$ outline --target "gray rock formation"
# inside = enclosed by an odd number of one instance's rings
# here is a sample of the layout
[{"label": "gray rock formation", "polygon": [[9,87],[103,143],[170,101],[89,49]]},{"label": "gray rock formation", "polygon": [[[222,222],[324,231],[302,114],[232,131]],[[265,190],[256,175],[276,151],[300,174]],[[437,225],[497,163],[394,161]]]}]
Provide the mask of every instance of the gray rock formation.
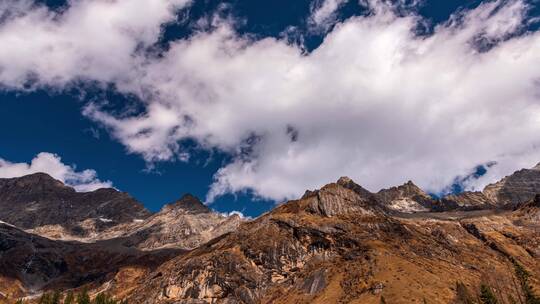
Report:
[{"label": "gray rock formation", "polygon": [[540,193],[540,163],[531,169],[521,169],[495,183],[488,185],[480,192],[465,192],[457,194],[444,196],[440,201],[440,211],[459,209],[464,210],[495,209],[513,209],[533,199],[536,194]]},{"label": "gray rock formation", "polygon": [[488,199],[494,201],[500,206],[508,205],[511,206],[516,206],[534,198],[536,194],[540,193],[540,163],[533,168],[529,169],[524,169],[517,171],[511,175],[504,178],[496,183],[486,186],[483,193]]},{"label": "gray rock formation", "polygon": [[243,220],[237,215],[227,216],[214,212],[195,197],[189,194],[184,196],[176,202],[165,205],[160,212],[154,214],[145,220],[115,227],[99,235],[97,239],[115,239],[115,242],[120,242],[126,246],[147,250],[170,247],[186,249],[192,249],[214,238],[229,232],[235,230]]},{"label": "gray rock formation", "polygon": [[445,210],[459,209],[464,210],[469,210],[490,209],[498,207],[498,203],[490,199],[481,192],[472,192],[468,191],[459,194],[453,195],[447,195],[441,199],[441,206],[444,206]]}]

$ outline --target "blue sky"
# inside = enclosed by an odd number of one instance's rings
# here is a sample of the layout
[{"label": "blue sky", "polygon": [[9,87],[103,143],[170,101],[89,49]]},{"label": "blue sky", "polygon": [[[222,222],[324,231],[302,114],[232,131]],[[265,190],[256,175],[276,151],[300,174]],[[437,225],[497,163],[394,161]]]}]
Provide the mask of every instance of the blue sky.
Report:
[{"label": "blue sky", "polygon": [[[141,57],[145,60],[116,67],[112,61],[110,79],[107,65],[80,73],[63,68],[70,57],[56,56],[54,52],[35,53],[44,60],[27,63],[7,51],[0,54],[0,157],[11,164],[28,163],[42,151],[56,154],[64,164],[75,167],[75,171],[94,169],[100,181],[109,181],[118,189],[128,192],[154,211],[185,193],[191,193],[205,199],[212,187],[217,194],[211,206],[221,212],[239,211],[250,216],[257,216],[284,199],[293,198],[309,188],[313,189],[342,175],[349,175],[373,191],[411,179],[432,193],[446,189],[474,190],[514,170],[540,161],[535,133],[538,129],[538,96],[515,84],[511,90],[496,84],[506,82],[503,55],[515,51],[515,39],[529,35],[532,40],[521,45],[524,54],[538,46],[537,35],[539,11],[536,1],[399,1],[388,9],[379,4],[363,5],[358,1],[333,0],[319,1],[223,1],[195,0],[190,3],[172,1],[181,8],[172,11],[176,17],[158,15],[159,21],[143,24],[121,20],[136,29],[151,27],[155,22],[159,33],[141,37],[125,58]],[[296,94],[281,83],[269,85],[268,98],[252,109],[250,102],[262,96],[255,89],[279,78],[270,67],[258,63],[275,60],[276,71],[282,66],[301,66],[303,75],[315,69],[326,71],[334,66],[344,71],[339,60],[332,64],[316,66],[333,55],[367,61],[360,66],[367,67],[376,59],[365,46],[385,35],[404,41],[405,48],[386,41],[374,46],[396,48],[388,60],[410,48],[431,48],[420,37],[437,36],[437,26],[445,24],[451,41],[464,28],[482,28],[467,43],[457,42],[427,54],[431,62],[452,64],[462,56],[470,56],[470,62],[494,61],[493,67],[481,62],[473,72],[465,67],[460,70],[430,69],[427,60],[404,65],[393,74],[415,75],[418,79],[402,78],[396,82],[373,80],[366,82],[371,87],[388,86],[365,94],[365,105],[361,88],[347,92],[350,83],[364,78],[369,69],[338,81],[333,77],[324,80],[325,71],[298,87],[311,92],[299,92],[298,100],[286,101],[308,110],[313,103],[314,112],[305,112],[314,119],[304,119],[297,109],[273,112],[273,104]],[[150,83],[163,75],[173,78],[184,70],[193,69],[183,77],[196,79],[196,97],[225,101],[218,107],[208,106],[209,114],[182,100],[195,91],[177,91],[175,86],[187,82],[180,79],[169,87],[160,87],[164,80]],[[197,53],[204,53],[204,46],[185,59],[181,53],[197,47],[196,41],[212,43],[212,34],[222,29],[224,46],[235,60],[219,57],[199,58]],[[36,12],[36,30],[25,43],[43,40],[60,49],[67,44],[86,44],[92,49],[92,36],[86,41],[68,37],[59,38],[39,28],[41,21],[54,23]],[[25,28],[17,25],[13,17],[0,20],[0,44],[5,45],[11,31],[22,38]],[[525,68],[539,60],[532,56],[508,74],[525,76],[518,83],[531,82],[540,75]],[[93,3],[86,0],[73,2],[45,1],[50,14],[67,15],[73,3]],[[452,95],[444,103],[457,106],[448,110],[444,106],[425,113],[416,101],[428,96],[431,104]],[[450,92],[436,92],[446,81],[428,88],[421,84],[446,74],[456,89]],[[335,100],[349,99],[357,103],[344,108],[328,106],[334,97],[313,101],[335,87]],[[144,75],[158,75],[139,87],[137,76],[122,78],[137,63],[137,71],[146,69]],[[322,22],[314,24],[314,16],[328,1],[338,4]],[[165,121],[172,110],[181,123],[154,130],[149,123]],[[532,115],[514,129],[506,131],[503,121],[523,117],[523,112]],[[189,60],[177,70],[165,71],[161,59],[173,62]],[[513,147],[493,149],[497,133]],[[166,115],[153,119],[152,105],[164,105]],[[478,165],[495,163],[473,179],[460,178],[477,172]],[[107,52],[90,52],[86,55],[99,64]],[[453,28],[447,22],[452,14],[459,14],[462,24]],[[223,106],[242,119],[221,118]],[[317,81],[332,87],[319,92],[309,85]],[[491,103],[463,106],[463,100],[480,100]],[[15,4],[8,2],[1,10],[16,12]],[[493,53],[493,59],[483,58],[481,46],[487,46],[485,54]],[[13,72],[14,77],[1,77],[3,69]],[[217,79],[223,73],[237,78],[227,84],[228,77]],[[392,103],[408,103],[411,107],[395,108]],[[261,48],[243,60],[246,50]],[[339,43],[339,37],[349,37],[352,43]],[[147,132],[150,144],[137,137]],[[444,129],[455,122],[465,126]],[[467,184],[452,187],[457,179]],[[185,127],[183,135],[170,135]],[[236,72],[250,69],[254,66],[252,74]],[[62,78],[53,73],[58,65],[60,71]],[[217,128],[211,121],[213,112],[216,117]],[[45,61],[46,69],[34,68]],[[503,101],[493,97],[508,94]],[[289,164],[300,166],[288,172]],[[293,159],[284,158],[292,153],[298,153]],[[246,105],[235,101],[246,97]],[[215,176],[221,168],[223,173],[220,179]],[[236,93],[230,97],[224,87]],[[314,168],[328,161],[328,167]],[[491,10],[487,17],[478,12]],[[416,66],[424,72],[413,74]],[[486,94],[478,95],[471,86]],[[121,62],[125,54],[117,52]],[[259,75],[263,80],[251,83]],[[277,149],[283,145],[289,145],[289,149]],[[201,62],[193,68],[188,63]],[[111,52],[124,47],[118,44]],[[421,119],[427,123],[415,125]],[[180,160],[187,154],[190,160]]]},{"label": "blue sky", "polygon": [[[227,159],[226,155],[201,151],[192,162],[165,162],[157,164],[155,169],[148,171],[145,161],[137,155],[127,154],[124,147],[112,138],[101,128],[81,115],[82,100],[69,94],[54,94],[44,91],[20,94],[12,92],[3,92],[0,96],[2,103],[2,113],[7,113],[0,122],[0,148],[2,157],[13,162],[28,162],[40,152],[45,151],[60,155],[64,164],[75,165],[79,169],[91,168],[97,171],[100,179],[113,181],[115,187],[130,194],[145,204],[146,207],[154,211],[159,210],[163,204],[172,202],[186,193],[191,193],[203,199],[212,181],[212,176]],[[242,211],[247,215],[257,215],[272,207],[275,202],[256,199],[249,195],[242,194],[228,195],[215,202],[212,207],[221,212]],[[123,99],[119,95],[110,98]]]}]

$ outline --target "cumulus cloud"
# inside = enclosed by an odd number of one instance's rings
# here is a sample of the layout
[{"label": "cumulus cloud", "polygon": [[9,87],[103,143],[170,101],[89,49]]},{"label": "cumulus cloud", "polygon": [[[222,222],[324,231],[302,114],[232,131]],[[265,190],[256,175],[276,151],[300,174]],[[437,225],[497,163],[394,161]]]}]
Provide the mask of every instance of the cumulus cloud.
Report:
[{"label": "cumulus cloud", "polygon": [[46,173],[68,185],[74,187],[76,191],[83,192],[92,191],[101,188],[108,188],[112,187],[112,183],[109,181],[102,182],[97,178],[97,174],[95,170],[88,169],[81,171],[76,171],[75,167],[64,164],[59,156],[55,154],[45,152],[41,152],[29,163],[13,163],[1,158],[0,159],[0,178],[9,178],[18,177],[39,172]]},{"label": "cumulus cloud", "polygon": [[[96,104],[89,104],[84,111],[85,115],[106,127],[132,153],[140,154],[149,162],[172,160],[185,154],[178,142],[188,139],[194,140],[204,149],[217,149],[233,155],[232,161],[217,172],[207,198],[211,202],[216,196],[249,189],[261,197],[279,200],[297,197],[306,189],[318,187],[345,174],[373,191],[412,180],[428,191],[439,192],[452,183],[456,176],[465,176],[478,165],[493,161],[497,163],[471,188],[478,187],[516,169],[532,166],[539,161],[540,103],[540,32],[520,33],[526,21],[527,4],[521,0],[485,2],[473,10],[458,12],[428,35],[415,32],[424,20],[413,13],[395,13],[395,6],[378,1],[365,1],[373,13],[351,18],[336,25],[316,50],[306,53],[303,47],[278,38],[259,39],[238,34],[229,22],[222,22],[209,30],[199,31],[189,38],[171,42],[168,49],[158,56],[134,52],[128,54],[135,66],[125,69],[111,63],[108,71],[122,93],[136,94],[144,103],[145,112],[133,116],[112,114]],[[76,71],[80,77],[103,81],[103,74],[84,69]],[[39,68],[18,61],[11,70],[39,72]],[[43,60],[52,65],[56,63],[53,49]],[[9,32],[9,21],[0,28],[0,32]],[[121,58],[133,48],[128,48],[118,53]],[[36,20],[34,27],[48,28]],[[0,34],[0,45],[6,42]],[[1,83],[10,78],[0,78]]]},{"label": "cumulus cloud", "polygon": [[37,84],[55,87],[65,85],[75,80],[89,80],[107,82],[121,81],[137,67],[135,52],[154,43],[159,37],[163,23],[174,20],[176,11],[188,4],[190,0],[162,0],[156,1],[134,0],[76,0],[68,1],[69,7],[55,11],[29,0],[3,0],[0,5],[0,81],[4,86],[19,89]]}]

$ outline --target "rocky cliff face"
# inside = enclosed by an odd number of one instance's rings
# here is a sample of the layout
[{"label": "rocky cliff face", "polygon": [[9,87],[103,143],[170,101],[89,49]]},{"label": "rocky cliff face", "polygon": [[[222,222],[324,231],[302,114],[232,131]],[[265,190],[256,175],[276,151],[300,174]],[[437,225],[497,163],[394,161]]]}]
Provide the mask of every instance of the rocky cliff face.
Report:
[{"label": "rocky cliff face", "polygon": [[483,191],[470,192],[466,192],[458,194],[445,196],[440,201],[439,207],[440,211],[460,209],[465,210],[493,209],[500,208],[512,209],[518,207],[522,204],[534,198],[537,193],[540,193],[540,163],[533,168],[519,170],[497,182],[486,186]]},{"label": "rocky cliff face", "polygon": [[169,247],[187,249],[192,249],[221,235],[227,233],[236,229],[243,220],[238,215],[226,216],[214,212],[206,206],[196,197],[189,195],[185,195],[176,202],[164,206],[161,211],[151,216],[143,221],[132,223],[125,225],[120,225],[101,234],[95,238],[101,240],[114,238],[116,242],[120,242],[126,246],[147,250]]},{"label": "rocky cliff face", "polygon": [[[289,202],[251,222],[241,224],[237,230],[214,240],[186,254],[164,263],[146,280],[134,289],[129,301],[138,303],[379,303],[384,299],[388,303],[468,303],[476,298],[481,285],[495,287],[501,299],[524,299],[526,295],[519,282],[517,267],[524,269],[534,278],[540,278],[540,259],[535,247],[540,237],[534,230],[540,228],[539,224],[521,225],[513,218],[520,215],[509,212],[471,218],[464,212],[440,219],[416,217],[403,218],[388,216],[378,203],[348,180],[342,180],[337,183],[328,185],[319,190],[307,194],[300,200]],[[525,284],[537,291],[539,281],[530,279]]]},{"label": "rocky cliff face", "polygon": [[437,205],[435,200],[430,197],[430,196],[411,181],[410,181],[400,186],[378,191],[377,196],[384,205],[391,210],[406,213],[421,212],[430,211]]},{"label": "rocky cliff face", "polygon": [[17,178],[0,179],[0,220],[24,229],[34,229],[44,226],[50,226],[65,230],[74,235],[84,236],[93,230],[99,231],[118,224],[131,222],[137,219],[144,219],[150,216],[150,212],[128,194],[112,189],[100,189],[90,192],[80,193],[47,175],[42,172]]},{"label": "rocky cliff face", "polygon": [[432,198],[411,182],[409,182],[401,186],[382,190],[377,193],[379,200],[385,204],[390,210],[407,213],[431,211],[470,210],[495,209],[502,208],[511,209],[519,207],[522,204],[534,198],[535,194],[540,193],[540,163],[533,168],[519,170],[512,174],[493,184],[486,186],[484,190],[475,192],[467,191],[462,193],[447,195],[437,200]]},{"label": "rocky cliff face", "polygon": [[533,199],[537,193],[540,193],[540,164],[531,169],[523,169],[516,172],[511,175],[504,178],[498,182],[487,186],[483,191],[483,194],[490,200],[497,202],[498,205],[508,205],[514,207],[522,203]]},{"label": "rocky cliff face", "polygon": [[499,203],[488,198],[484,193],[480,192],[464,192],[459,194],[453,195],[447,195],[441,199],[441,206],[446,210],[452,210],[456,209],[467,210],[475,210],[497,208]]}]

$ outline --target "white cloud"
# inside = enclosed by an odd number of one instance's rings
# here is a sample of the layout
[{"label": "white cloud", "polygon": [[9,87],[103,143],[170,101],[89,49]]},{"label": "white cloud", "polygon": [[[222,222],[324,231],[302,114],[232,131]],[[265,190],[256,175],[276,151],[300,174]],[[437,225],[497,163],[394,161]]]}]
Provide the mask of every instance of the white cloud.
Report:
[{"label": "white cloud", "polygon": [[66,184],[74,187],[76,191],[83,192],[92,191],[101,188],[108,188],[112,187],[112,183],[108,181],[103,182],[98,179],[96,171],[89,169],[77,172],[75,167],[64,164],[59,156],[55,154],[44,152],[40,152],[29,164],[25,163],[13,163],[1,158],[0,159],[0,178],[12,178],[40,172],[46,173],[56,179],[61,181]]},{"label": "white cloud", "polygon": [[[140,154],[149,162],[170,160],[186,154],[177,143],[185,139],[194,139],[204,148],[221,150],[234,156],[233,161],[218,171],[208,196],[209,201],[222,194],[252,189],[259,196],[278,200],[297,197],[306,189],[318,187],[343,175],[347,175],[373,191],[412,179],[427,191],[440,191],[460,175],[464,176],[477,165],[491,161],[498,162],[479,183],[498,178],[510,170],[533,166],[540,158],[538,147],[540,127],[540,32],[511,36],[523,26],[527,6],[522,0],[486,2],[475,9],[457,14],[426,37],[414,32],[424,20],[413,14],[398,17],[391,7],[376,1],[367,1],[373,11],[369,15],[351,18],[335,26],[316,50],[306,54],[301,46],[288,43],[285,39],[258,39],[238,35],[227,22],[220,23],[212,30],[199,32],[188,39],[171,42],[169,50],[156,57],[133,52],[130,47],[119,50],[116,57],[129,57],[133,66],[124,64],[77,70],[77,76],[96,80],[113,79],[121,92],[136,94],[144,101],[146,111],[138,116],[115,116],[94,104],[87,105],[84,114],[105,126],[132,153]],[[40,72],[39,68],[21,61],[14,64],[11,70]],[[36,18],[33,26],[39,29],[34,40],[49,41],[49,36],[40,34],[49,21],[43,24]],[[61,65],[53,49],[41,60],[53,66]],[[57,73],[68,79],[75,73]],[[5,45],[5,38],[0,34],[0,45]],[[4,24],[0,32],[10,32]],[[9,78],[0,78],[0,82],[9,82]],[[0,63],[5,60],[0,52]]]},{"label": "white cloud", "polygon": [[233,211],[226,213],[221,213],[222,216],[227,217],[235,216],[235,215],[241,218],[242,219],[249,220],[253,219],[251,217],[247,216],[245,216],[242,212],[234,210],[235,211]]},{"label": "white cloud", "polygon": [[190,0],[164,0],[156,1],[134,0],[69,0],[69,8],[59,11],[52,11],[45,6],[29,0],[4,0],[0,7],[0,83],[13,88],[23,88],[29,80],[38,81],[39,85],[60,86],[79,79],[97,80],[105,82],[127,80],[125,77],[137,67],[135,51],[153,43],[158,39],[163,23],[174,20],[176,11],[188,4]]},{"label": "white cloud", "polygon": [[312,12],[308,21],[311,26],[313,30],[327,30],[331,25],[335,23],[335,15],[340,6],[344,5],[348,0],[325,0],[321,1],[314,1],[311,8]]}]

